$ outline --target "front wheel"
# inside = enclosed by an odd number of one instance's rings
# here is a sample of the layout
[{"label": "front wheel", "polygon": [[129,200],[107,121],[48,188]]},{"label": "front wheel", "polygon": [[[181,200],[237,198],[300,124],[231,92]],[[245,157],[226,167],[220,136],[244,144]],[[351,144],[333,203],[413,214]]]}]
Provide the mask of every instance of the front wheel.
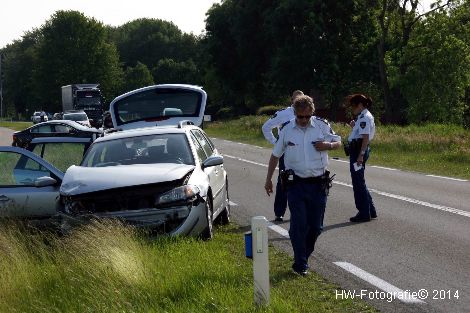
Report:
[{"label": "front wheel", "polygon": [[212,204],[210,199],[209,196],[208,197],[205,203],[206,203],[206,217],[207,225],[201,235],[202,239],[207,240],[208,240],[212,239],[214,235],[213,232],[213,213]]},{"label": "front wheel", "polygon": [[225,206],[224,210],[220,213],[220,221],[222,225],[225,225],[230,223],[231,208],[230,205],[228,189],[228,182],[226,182],[226,196],[224,202],[225,200]]}]

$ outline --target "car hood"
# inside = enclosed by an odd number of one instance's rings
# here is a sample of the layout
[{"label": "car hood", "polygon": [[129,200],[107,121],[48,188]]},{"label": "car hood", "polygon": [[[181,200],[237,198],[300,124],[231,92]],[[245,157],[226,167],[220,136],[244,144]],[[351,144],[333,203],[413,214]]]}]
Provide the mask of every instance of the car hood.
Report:
[{"label": "car hood", "polygon": [[125,187],[165,182],[166,181],[173,181],[182,178],[196,167],[193,165],[162,163],[160,164],[148,164],[142,165],[138,164],[132,165],[124,165],[104,167],[91,167],[71,166],[66,172],[60,189],[60,193],[65,196],[70,196],[111,189]]}]

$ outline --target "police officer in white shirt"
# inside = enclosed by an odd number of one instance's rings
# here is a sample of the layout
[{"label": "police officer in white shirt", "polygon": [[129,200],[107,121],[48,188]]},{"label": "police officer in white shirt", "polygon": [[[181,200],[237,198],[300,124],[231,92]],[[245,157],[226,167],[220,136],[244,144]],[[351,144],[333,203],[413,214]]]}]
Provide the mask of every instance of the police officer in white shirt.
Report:
[{"label": "police officer in white shirt", "polygon": [[306,275],[308,271],[308,258],[314,250],[315,243],[323,228],[323,221],[327,198],[327,191],[325,180],[329,183],[327,167],[328,163],[328,150],[340,148],[341,144],[341,137],[335,134],[327,122],[319,118],[313,117],[314,107],[312,98],[304,95],[296,98],[293,105],[295,117],[281,132],[270,157],[265,187],[268,197],[273,191],[272,177],[279,159],[284,154],[286,171],[291,173],[287,180],[288,200],[291,218],[289,233],[294,253],[294,263],[291,268],[300,275]]},{"label": "police officer in white shirt", "polygon": [[[277,128],[279,136],[280,130],[291,120],[295,118],[293,106],[290,106],[280,111],[277,111],[272,117],[263,124],[262,129],[265,138],[274,145],[278,139],[272,134],[272,129]],[[282,222],[286,211],[287,205],[287,191],[281,185],[281,180],[278,174],[274,204],[275,221]],[[304,95],[302,91],[296,89],[292,94],[292,102],[299,96]],[[284,162],[284,158],[282,155],[279,161],[279,173],[285,169]]]},{"label": "police officer in white shirt", "polygon": [[362,94],[354,94],[347,97],[353,113],[358,119],[351,121],[350,125],[352,129],[351,133],[348,139],[349,145],[350,169],[356,208],[359,211],[356,216],[350,218],[350,222],[366,222],[377,217],[376,209],[371,196],[366,185],[364,175],[366,162],[369,157],[370,150],[369,145],[375,134],[375,127],[374,118],[368,109],[372,106],[372,101],[370,97]]}]

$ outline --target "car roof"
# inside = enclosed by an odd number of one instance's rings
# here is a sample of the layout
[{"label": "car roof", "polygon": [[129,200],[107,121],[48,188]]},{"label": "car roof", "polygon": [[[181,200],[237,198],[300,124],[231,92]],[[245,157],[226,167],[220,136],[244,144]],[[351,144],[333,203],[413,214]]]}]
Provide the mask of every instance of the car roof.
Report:
[{"label": "car roof", "polygon": [[200,86],[187,84],[160,84],[156,85],[153,85],[144,87],[134,90],[130,91],[119,96],[115,98],[112,102],[115,102],[130,95],[138,93],[147,90],[149,90],[161,88],[172,88],[177,89],[198,90],[202,90],[204,89]]},{"label": "car roof", "polygon": [[39,138],[35,138],[30,142],[34,144],[47,143],[87,143],[91,142],[91,138],[70,137],[41,137]]},{"label": "car roof", "polygon": [[192,129],[197,129],[201,130],[198,126],[188,125],[180,128],[176,126],[157,126],[144,128],[140,128],[120,131],[114,132],[106,135],[95,140],[95,142],[99,142],[112,140],[117,139],[137,137],[149,135],[162,134],[170,134],[185,133]]},{"label": "car roof", "polygon": [[68,120],[51,120],[53,121],[49,121],[36,124],[28,128],[28,129],[42,125],[62,124],[65,124],[72,127],[83,131],[96,132],[100,132],[99,130],[92,128],[87,127],[81,124],[74,121]]}]

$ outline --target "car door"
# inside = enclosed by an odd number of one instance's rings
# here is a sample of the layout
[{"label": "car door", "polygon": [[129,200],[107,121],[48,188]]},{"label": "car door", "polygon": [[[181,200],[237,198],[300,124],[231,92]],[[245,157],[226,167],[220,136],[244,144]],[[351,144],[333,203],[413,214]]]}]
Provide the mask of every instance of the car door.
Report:
[{"label": "car door", "polygon": [[[214,202],[214,209],[217,210],[224,205],[224,196],[225,178],[223,165],[217,165],[206,169],[204,169],[211,172],[210,180],[213,192]],[[204,150],[204,154],[208,157],[216,154],[213,147],[209,141],[203,134],[200,130],[195,129],[190,131],[194,137],[199,144],[199,146]]]},{"label": "car door", "polygon": [[85,138],[66,138],[56,137],[58,138],[37,139],[33,139],[29,150],[38,155],[64,173],[70,166],[80,164],[87,149],[91,143],[91,139]]},{"label": "car door", "polygon": [[[15,147],[0,147],[0,217],[43,218],[49,217],[55,215],[57,211],[59,203],[59,190],[60,184],[63,178],[63,173],[47,162],[29,151]],[[41,179],[44,183],[45,179],[50,182],[46,185],[39,187]],[[55,180],[56,184],[52,182],[51,178]]]}]

